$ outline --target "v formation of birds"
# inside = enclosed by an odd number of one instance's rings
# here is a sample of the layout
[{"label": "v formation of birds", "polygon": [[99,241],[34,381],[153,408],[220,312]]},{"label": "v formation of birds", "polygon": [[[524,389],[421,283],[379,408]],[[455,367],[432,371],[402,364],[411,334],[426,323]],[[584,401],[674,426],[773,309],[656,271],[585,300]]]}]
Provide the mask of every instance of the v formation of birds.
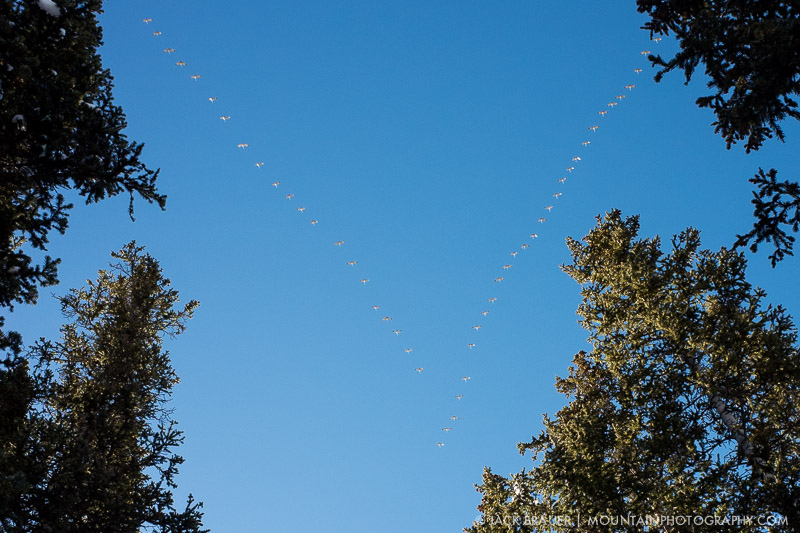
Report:
[{"label": "v formation of birds", "polygon": [[[551,198],[557,201],[563,194],[560,189],[583,160],[583,155],[577,155],[584,152],[591,146],[591,140],[587,138],[576,147],[576,153],[566,165],[563,174],[554,178],[554,183],[560,184],[555,186]],[[602,120],[626,99],[627,95],[623,90],[609,101],[606,107],[596,113]],[[465,396],[464,391],[472,376],[453,376],[453,384],[460,384],[453,398],[459,403]],[[475,324],[470,327],[475,331],[464,344],[466,349],[471,350],[477,347],[476,335],[483,326],[479,324]],[[530,243],[526,242],[520,245],[519,250],[510,250],[509,255],[514,261],[517,255],[530,247]],[[591,123],[587,127],[587,137],[593,136],[601,127],[597,124]],[[351,268],[357,268],[358,260],[348,257],[344,264]],[[447,423],[458,421],[460,417],[455,413],[442,418]],[[555,202],[541,207],[548,214],[557,207]],[[346,240],[339,240],[331,243],[334,247],[345,248]],[[232,147],[244,150],[249,149],[249,144],[244,141]],[[177,68],[188,68],[188,62],[179,60],[174,63]],[[444,425],[441,430],[446,436],[455,429],[451,426]],[[202,75],[192,72],[188,77],[194,81],[202,80]],[[209,95],[207,99],[210,104],[215,104],[220,98],[216,95]],[[485,299],[489,307],[499,300],[495,297],[491,296]],[[425,370],[424,366],[410,368],[410,371],[422,374]],[[260,171],[265,164],[261,161],[253,161],[253,166]],[[175,54],[176,50],[171,47],[165,47],[163,53],[169,55]],[[636,88],[636,84],[628,83],[622,87],[629,92]],[[275,190],[281,190],[281,182],[276,180],[270,183]],[[393,318],[385,314],[380,321],[393,324]],[[222,114],[218,119],[225,123],[231,120],[231,116]],[[152,32],[153,38],[163,38],[163,32],[157,30]],[[366,277],[360,277],[359,282],[363,285],[369,285],[370,279]],[[390,331],[395,335],[400,337],[404,330],[395,328]],[[291,193],[282,193],[286,200],[292,201],[295,195]],[[308,222],[312,227],[321,222],[311,217]],[[507,271],[513,267],[509,262],[501,266],[503,271]],[[537,219],[538,224],[544,224],[548,221],[544,215]],[[636,66],[633,70],[634,76],[642,73],[642,68]],[[505,281],[505,276],[499,276],[494,279],[495,284]],[[478,314],[485,317],[491,312],[487,309],[482,309]],[[295,209],[301,213],[305,213],[307,207],[300,205]],[[142,22],[148,25],[153,22],[153,18],[143,18]],[[406,354],[410,354],[414,351],[413,347],[407,347],[403,349]],[[440,448],[446,446],[442,439],[434,444]],[[534,232],[529,235],[531,240],[538,239],[538,233]],[[650,50],[642,50],[641,55],[645,57],[650,54]],[[372,305],[373,310],[377,311],[381,310],[382,305]],[[653,42],[658,43],[662,38],[654,37]]]}]

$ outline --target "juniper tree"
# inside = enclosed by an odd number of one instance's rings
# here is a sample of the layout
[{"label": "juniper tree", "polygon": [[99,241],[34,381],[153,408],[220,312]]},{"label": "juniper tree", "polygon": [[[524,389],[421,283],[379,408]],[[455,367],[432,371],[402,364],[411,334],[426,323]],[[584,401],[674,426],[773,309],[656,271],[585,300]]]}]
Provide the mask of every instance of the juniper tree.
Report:
[{"label": "juniper tree", "polygon": [[156,531],[182,533],[202,531],[200,505],[190,496],[184,510],[176,510],[172,494],[178,467],[184,460],[173,450],[183,441],[167,403],[178,378],[163,347],[163,338],[181,333],[197,304],[194,300],[179,306],[177,293],[162,274],[158,262],[132,242],[112,256],[118,260],[109,270],[100,271],[97,280],[60,298],[64,315],[69,318],[59,341],[39,341],[33,349],[32,359],[36,359],[34,401],[30,403],[18,452],[18,460],[27,462],[27,468],[18,469],[29,477],[15,480],[16,497],[3,496],[6,507],[0,513],[0,530],[12,532],[54,531],[69,533]]},{"label": "juniper tree", "polygon": [[[660,68],[655,77],[659,82],[665,74],[676,69],[683,70],[687,84],[702,63],[712,93],[696,99],[698,106],[711,109],[717,118],[712,124],[728,146],[744,140],[745,151],[758,150],[767,138],[785,139],[781,123],[786,118],[800,119],[796,98],[800,93],[800,8],[796,2],[769,0],[750,1],[746,0],[637,0],[638,11],[649,16],[650,20],[642,27],[654,35],[674,35],[681,49],[671,58],[665,59],[658,55],[649,55],[650,62]],[[754,253],[762,242],[773,242],[774,250],[769,257],[773,266],[787,255],[791,255],[795,239],[787,230],[797,233],[800,222],[800,185],[792,181],[777,182],[775,168],[767,172],[761,169],[750,182],[757,186],[753,200],[755,221],[752,231],[737,236],[736,247],[749,245]]]},{"label": "juniper tree", "polygon": [[[568,239],[573,263],[561,268],[581,285],[582,299],[578,312],[583,327],[588,331],[591,350],[576,353],[567,377],[556,379],[556,388],[570,400],[553,418],[544,417],[544,429],[529,442],[518,444],[520,452],[532,454],[533,468],[507,478],[486,469],[479,489],[484,522],[466,530],[474,533],[551,530],[534,524],[536,516],[654,516],[771,516],[788,522],[769,531],[800,531],[800,358],[795,327],[783,307],[762,304],[766,294],[745,281],[746,261],[742,254],[724,248],[716,252],[701,249],[698,230],[690,229],[673,238],[668,250],[662,252],[659,238],[638,238],[638,217],[623,219],[617,210],[606,215],[582,241]],[[717,526],[698,525],[671,527],[661,524],[659,531],[717,531]],[[553,526],[554,531],[597,531],[584,521],[580,528]],[[644,531],[643,526],[609,528],[616,531]],[[740,527],[741,531],[766,531],[756,526]]]}]

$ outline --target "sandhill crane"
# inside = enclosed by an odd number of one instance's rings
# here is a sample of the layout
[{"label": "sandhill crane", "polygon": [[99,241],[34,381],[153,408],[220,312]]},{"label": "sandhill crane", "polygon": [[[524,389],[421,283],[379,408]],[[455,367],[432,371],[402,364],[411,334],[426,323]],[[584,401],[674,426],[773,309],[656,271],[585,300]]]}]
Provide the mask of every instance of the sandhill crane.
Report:
[{"label": "sandhill crane", "polygon": [[223,116],[218,117],[224,122],[227,122],[232,117],[223,115]]},{"label": "sandhill crane", "polygon": [[315,220],[311,220],[310,223],[313,226],[317,224],[318,224],[318,220],[314,219]]},{"label": "sandhill crane", "polygon": [[212,103],[218,100],[218,98],[216,97],[209,97],[208,100]]},{"label": "sandhill crane", "polygon": [[392,331],[392,332],[397,335],[398,335],[403,331],[399,329],[395,330]]},{"label": "sandhill crane", "polygon": [[359,281],[363,283],[362,284],[366,285],[369,281],[369,279],[365,278],[363,279],[362,279]]},{"label": "sandhill crane", "polygon": [[345,241],[341,240],[336,242],[335,241],[334,246],[341,246],[345,243],[343,242]]},{"label": "sandhill crane", "polygon": [[424,367],[417,367],[419,368],[415,368],[415,371],[419,373],[421,373],[424,369]]},{"label": "sandhill crane", "polygon": [[203,76],[196,74],[190,76],[191,79],[196,81],[197,80],[198,80]]},{"label": "sandhill crane", "polygon": [[540,217],[538,220],[538,223],[543,223],[547,221],[548,220],[544,217]]},{"label": "sandhill crane", "polygon": [[249,147],[249,144],[245,143],[240,143],[236,145],[238,146],[236,147],[243,149]]},{"label": "sandhill crane", "polygon": [[504,280],[504,277],[498,277],[493,280],[496,282],[500,282]]},{"label": "sandhill crane", "polygon": [[152,35],[155,36],[161,36],[162,34],[162,32],[160,31],[156,31],[152,32]]},{"label": "sandhill crane", "polygon": [[280,183],[281,182],[277,181],[272,183],[273,187],[278,188],[278,187]]},{"label": "sandhill crane", "polygon": [[289,200],[291,200],[293,198],[294,194],[287,194],[286,196],[285,194],[285,198]]},{"label": "sandhill crane", "polygon": [[253,165],[260,169],[261,168],[263,167],[264,163],[265,162],[258,162]]},{"label": "sandhill crane", "polygon": [[306,208],[302,206],[300,207],[298,207],[297,210],[298,212],[302,213],[304,212]]},{"label": "sandhill crane", "polygon": [[179,61],[174,64],[177,66],[182,67],[187,66],[187,63],[183,61]]},{"label": "sandhill crane", "polygon": [[590,142],[592,141],[587,140],[581,143],[582,146],[587,146],[592,143]]},{"label": "sandhill crane", "polygon": [[175,52],[175,49],[173,48],[166,48],[162,51],[165,53],[166,53],[170,54]]}]

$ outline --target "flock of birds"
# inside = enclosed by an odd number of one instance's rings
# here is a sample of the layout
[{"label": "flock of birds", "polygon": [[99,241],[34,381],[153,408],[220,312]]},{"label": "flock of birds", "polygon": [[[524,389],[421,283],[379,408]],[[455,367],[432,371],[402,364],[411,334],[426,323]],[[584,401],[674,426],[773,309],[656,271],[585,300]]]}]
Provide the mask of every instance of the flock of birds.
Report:
[{"label": "flock of birds", "polygon": [[[554,180],[563,186],[577,166],[584,158],[576,154],[565,169],[565,174]],[[622,92],[609,101],[605,109],[598,111],[597,115],[603,118],[627,98],[627,94]],[[516,259],[517,255],[530,247],[530,243],[525,242],[520,245],[519,249],[508,252],[512,259]],[[596,124],[592,124],[586,129],[592,134],[596,133],[600,126]],[[184,68],[189,65],[183,60],[179,60],[174,63],[177,68]],[[591,140],[587,139],[580,143],[581,150],[588,148],[591,144]],[[563,192],[556,190],[551,197],[556,201],[563,196]],[[358,266],[358,261],[351,259],[346,262],[346,267],[354,267]],[[460,381],[464,387],[472,378],[468,376],[461,376]],[[169,55],[177,53],[174,48],[165,47],[163,53]],[[622,87],[629,92],[636,88],[636,84],[630,83]],[[189,75],[190,79],[196,81],[201,79],[202,75],[194,73]],[[543,207],[548,214],[555,208],[555,204],[550,204]],[[474,342],[468,342],[465,347],[471,351],[478,345]],[[464,398],[464,394],[460,391],[453,396],[458,402]],[[391,316],[385,315],[380,321],[387,323],[394,321]],[[331,243],[337,247],[343,247],[345,243],[344,239]],[[266,164],[261,161],[255,161],[254,166],[259,170]],[[507,263],[502,266],[502,271],[507,271],[513,267],[512,263]],[[220,99],[216,96],[209,96],[208,100],[212,105]],[[448,433],[454,428],[450,425],[441,428],[441,432]],[[219,119],[226,122],[232,119],[230,115],[220,115]],[[248,143],[238,143],[235,148],[245,149],[249,147]],[[457,415],[450,415],[449,422],[456,422],[461,418]],[[470,327],[477,333],[483,326],[479,323]],[[538,218],[538,224],[544,224],[548,221],[544,215]],[[495,284],[505,281],[505,276],[499,276],[494,279]],[[359,280],[364,286],[370,282],[370,278],[363,277]],[[412,369],[420,375],[426,368],[422,366]],[[392,333],[399,336],[403,333],[403,329],[392,329]],[[280,189],[281,181],[274,181],[271,185],[276,189]],[[494,297],[488,297],[487,304],[494,304],[498,299]],[[283,198],[290,200],[294,199],[294,194],[288,192]],[[153,31],[152,36],[157,38],[162,36],[162,31]],[[310,219],[309,224],[315,227],[320,221],[316,219]],[[153,18],[143,18],[142,22],[146,24],[153,22]],[[414,351],[412,347],[406,347],[403,352],[410,354]],[[531,240],[538,239],[538,234],[534,232],[529,235]],[[300,206],[295,209],[301,213],[305,213],[306,207]],[[480,312],[481,316],[485,317],[491,312],[485,309]],[[650,54],[650,50],[642,50],[641,55],[646,57]],[[436,446],[441,448],[446,444],[442,441],[436,441]],[[373,310],[377,311],[381,310],[381,305],[372,305]],[[643,71],[638,67],[632,70],[637,75]],[[657,44],[662,38],[654,37],[652,41]]]}]

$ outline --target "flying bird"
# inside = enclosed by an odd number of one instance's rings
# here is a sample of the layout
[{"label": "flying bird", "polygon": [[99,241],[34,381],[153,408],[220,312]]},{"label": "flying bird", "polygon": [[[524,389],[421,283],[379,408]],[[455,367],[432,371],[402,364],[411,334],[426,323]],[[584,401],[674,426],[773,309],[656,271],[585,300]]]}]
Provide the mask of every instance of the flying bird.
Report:
[{"label": "flying bird", "polygon": [[373,305],[372,308],[373,310],[377,310],[380,309],[381,306],[379,305]]},{"label": "flying bird", "polygon": [[445,444],[441,442],[437,442],[436,445],[439,447],[443,447]]},{"label": "flying bird", "polygon": [[153,37],[154,36],[158,36],[162,35],[162,32],[160,31],[156,31],[152,32]]},{"label": "flying bird", "polygon": [[460,395],[456,395],[455,398],[459,400],[461,400],[463,397],[463,395],[459,394]]},{"label": "flying bird", "polygon": [[498,277],[493,280],[496,282],[500,282],[504,280],[504,278],[502,277]]},{"label": "flying bird", "polygon": [[576,168],[573,166],[571,166],[566,169],[566,170],[569,174],[570,173]]},{"label": "flying bird", "polygon": [[303,212],[304,212],[306,208],[301,206],[297,208],[297,211],[302,213]]},{"label": "flying bird", "polygon": [[642,72],[642,69],[640,68],[636,68],[635,67],[634,72],[638,74]]},{"label": "flying bird", "polygon": [[547,221],[548,220],[544,217],[540,217],[538,220],[539,223],[543,223]]},{"label": "flying bird", "polygon": [[614,97],[618,100],[622,100],[626,98],[627,96],[628,95],[621,94]]},{"label": "flying bird", "polygon": [[280,183],[279,181],[275,181],[277,182],[273,182],[272,184],[275,188],[279,188],[278,187]]},{"label": "flying bird", "polygon": [[187,63],[183,61],[179,61],[174,64],[177,66],[182,67],[187,66]]},{"label": "flying bird", "polygon": [[603,111],[599,111],[598,114],[604,117],[608,112],[607,110],[601,110]]},{"label": "flying bird", "polygon": [[476,345],[473,343],[469,343],[468,345],[468,349],[469,347],[470,349],[475,347]]},{"label": "flying bird", "polygon": [[618,103],[616,102],[610,102],[606,105],[609,107],[614,107],[618,105]]},{"label": "flying bird", "polygon": [[649,55],[651,53],[650,50],[644,50],[639,53],[642,55]]},{"label": "flying bird", "polygon": [[218,100],[218,98],[216,97],[209,97],[208,100],[212,103]]},{"label": "flying bird", "polygon": [[508,254],[512,256],[512,257],[516,257],[516,256],[518,253],[518,251],[513,251]]},{"label": "flying bird", "polygon": [[530,246],[526,243],[524,243],[521,245],[521,249],[523,249],[523,250],[528,248]]},{"label": "flying bird", "polygon": [[258,162],[253,165],[260,169],[261,168],[263,167],[264,163],[262,162]]},{"label": "flying bird", "polygon": [[461,378],[462,380],[462,381],[466,382],[472,378],[468,376],[466,376]]},{"label": "flying bird", "polygon": [[581,157],[579,156],[574,156],[572,159],[573,162],[581,161]]},{"label": "flying bird", "polygon": [[391,317],[387,316],[386,316],[382,318],[382,321],[391,321],[392,319]]},{"label": "flying bird", "polygon": [[512,266],[511,264],[507,264],[503,266],[504,271],[505,270],[507,270],[513,267]]},{"label": "flying bird", "polygon": [[365,284],[369,282],[369,279],[364,278],[364,279],[359,280],[364,284]]},{"label": "flying bird", "polygon": [[538,234],[536,233],[532,233],[530,236],[531,240],[532,239],[538,238]]},{"label": "flying bird", "polygon": [[398,329],[399,330],[393,330],[392,332],[396,334],[397,335],[398,335],[403,331]]},{"label": "flying bird", "polygon": [[587,146],[592,143],[591,142],[591,141],[586,140],[581,143],[582,146]]},{"label": "flying bird", "polygon": [[442,431],[448,432],[452,430],[452,428],[450,427],[444,427],[446,428],[442,428]]},{"label": "flying bird", "polygon": [[637,86],[634,84],[629,84],[625,86],[626,89],[631,90]]},{"label": "flying bird", "polygon": [[311,220],[310,223],[312,225],[314,225],[318,224],[318,220],[314,219],[316,220]]},{"label": "flying bird", "polygon": [[493,303],[497,301],[497,298],[495,297],[493,297],[488,299],[488,302]]},{"label": "flying bird", "polygon": [[162,51],[165,53],[169,53],[168,54],[176,52],[174,48],[166,48]]},{"label": "flying bird", "polygon": [[240,143],[236,145],[238,146],[236,147],[244,149],[250,146],[246,143]]},{"label": "flying bird", "polygon": [[340,246],[344,244],[344,241],[341,240],[334,243],[335,246]]},{"label": "flying bird", "polygon": [[482,311],[481,313],[484,317],[488,315],[489,311],[487,310]]},{"label": "flying bird", "polygon": [[549,205],[545,207],[545,208],[548,212],[551,211],[554,206],[553,205]]},{"label": "flying bird", "polygon": [[661,41],[663,39],[660,37],[655,37],[654,36],[653,41],[657,43]]},{"label": "flying bird", "polygon": [[415,371],[419,373],[421,373],[424,369],[424,367],[417,367],[419,368],[415,368]]},{"label": "flying bird", "polygon": [[354,266],[359,262],[357,261],[348,261],[347,264],[347,266]]},{"label": "flying bird", "polygon": [[223,122],[227,122],[232,117],[228,116],[221,116],[219,117]]},{"label": "flying bird", "polygon": [[196,80],[200,79],[203,76],[195,74],[190,76],[191,79]]},{"label": "flying bird", "polygon": [[559,182],[563,184],[567,179],[566,175],[565,177],[563,177],[557,180]]},{"label": "flying bird", "polygon": [[559,192],[555,193],[554,192],[553,197],[557,199],[564,193]]},{"label": "flying bird", "polygon": [[596,125],[594,125],[588,128],[588,129],[594,132],[600,127]]},{"label": "flying bird", "polygon": [[293,198],[294,194],[288,194],[284,197],[289,200]]},{"label": "flying bird", "polygon": [[143,18],[142,21],[143,22],[147,24],[148,24],[154,20],[151,18]]},{"label": "flying bird", "polygon": [[411,348],[407,348],[403,351],[405,351],[405,353],[410,353],[414,350]]},{"label": "flying bird", "polygon": [[450,420],[459,420],[459,417],[455,415],[454,415],[450,417]]},{"label": "flying bird", "polygon": [[476,325],[471,328],[475,329],[477,332],[482,326],[480,325]]}]

